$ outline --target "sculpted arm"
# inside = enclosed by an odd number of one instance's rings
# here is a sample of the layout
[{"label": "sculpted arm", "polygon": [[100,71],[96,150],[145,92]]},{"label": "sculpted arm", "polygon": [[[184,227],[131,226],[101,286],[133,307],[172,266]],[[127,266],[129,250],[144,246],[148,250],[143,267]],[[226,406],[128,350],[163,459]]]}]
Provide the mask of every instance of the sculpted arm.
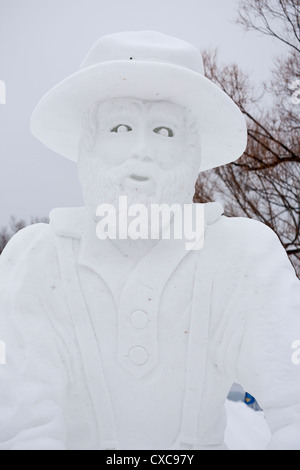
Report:
[{"label": "sculpted arm", "polygon": [[240,308],[245,316],[245,323],[243,339],[241,345],[237,370],[237,381],[243,385],[245,389],[255,396],[265,413],[267,421],[272,433],[272,439],[269,446],[269,450],[300,450],[300,369],[292,360],[293,350],[292,346],[295,341],[300,339],[300,284],[282,246],[277,237],[271,230],[260,224],[255,223],[257,234],[253,233],[251,243],[253,252],[249,261],[249,270],[245,278],[246,287],[244,296],[240,303]]},{"label": "sculpted arm", "polygon": [[51,323],[47,317],[45,306],[49,300],[45,296],[47,280],[43,273],[47,265],[47,251],[43,247],[48,235],[48,226],[40,224],[28,228],[18,233],[10,242],[0,257],[0,338],[6,345],[6,365],[0,365],[0,450],[59,450],[65,448],[65,428],[62,410],[67,384]]}]

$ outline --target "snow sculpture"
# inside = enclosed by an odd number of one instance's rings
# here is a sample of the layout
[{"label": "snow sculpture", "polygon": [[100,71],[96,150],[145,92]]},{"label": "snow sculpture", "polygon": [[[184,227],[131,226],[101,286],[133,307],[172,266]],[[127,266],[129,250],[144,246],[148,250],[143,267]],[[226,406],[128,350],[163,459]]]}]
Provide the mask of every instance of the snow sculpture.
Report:
[{"label": "snow sculpture", "polygon": [[224,403],[232,383],[239,383],[256,398],[265,412],[272,434],[269,449],[300,449],[300,373],[291,359],[291,346],[300,335],[300,293],[299,282],[276,235],[263,224],[243,218],[222,217],[222,208],[215,203],[205,205],[205,240],[203,250],[185,251],[184,240],[164,240],[98,239],[96,235],[96,208],[101,203],[117,204],[119,196],[127,195],[129,204],[191,203],[198,172],[234,161],[243,153],[246,143],[245,119],[230,98],[204,76],[201,55],[195,47],[180,40],[155,32],[127,32],[107,36],[99,40],[89,53],[80,70],[50,91],[38,105],[32,116],[31,127],[33,134],[49,148],[72,160],[77,160],[86,207],[53,210],[50,225],[40,224],[25,228],[13,238],[0,258],[0,337],[6,344],[6,365],[0,367],[0,449],[224,449]]}]

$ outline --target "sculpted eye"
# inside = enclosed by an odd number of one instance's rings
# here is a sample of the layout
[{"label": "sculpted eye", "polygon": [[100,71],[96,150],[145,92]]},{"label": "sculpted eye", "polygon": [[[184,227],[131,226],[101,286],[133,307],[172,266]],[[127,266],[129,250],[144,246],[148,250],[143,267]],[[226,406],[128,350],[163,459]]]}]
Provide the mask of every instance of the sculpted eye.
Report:
[{"label": "sculpted eye", "polygon": [[166,127],[160,126],[152,131],[162,136],[167,137],[173,137],[174,135],[172,129]]},{"label": "sculpted eye", "polygon": [[132,131],[132,128],[130,126],[123,124],[119,124],[119,125],[115,127],[112,130],[111,128],[111,132],[119,133],[123,133]]}]

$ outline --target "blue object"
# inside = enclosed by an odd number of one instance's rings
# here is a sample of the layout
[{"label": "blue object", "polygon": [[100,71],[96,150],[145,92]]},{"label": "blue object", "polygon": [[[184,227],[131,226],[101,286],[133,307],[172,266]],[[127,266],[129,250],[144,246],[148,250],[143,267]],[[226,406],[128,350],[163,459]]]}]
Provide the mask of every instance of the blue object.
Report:
[{"label": "blue object", "polygon": [[256,401],[254,397],[248,393],[246,391],[244,401],[246,404],[246,405],[250,406],[254,405],[255,401]]}]

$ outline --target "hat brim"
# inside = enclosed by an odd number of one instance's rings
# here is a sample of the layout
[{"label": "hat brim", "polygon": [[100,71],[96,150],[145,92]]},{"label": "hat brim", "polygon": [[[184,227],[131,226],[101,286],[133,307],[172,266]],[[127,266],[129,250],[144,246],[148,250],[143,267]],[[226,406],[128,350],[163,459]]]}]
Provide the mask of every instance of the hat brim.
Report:
[{"label": "hat brim", "polygon": [[77,161],[82,122],[82,114],[90,104],[110,98],[131,97],[136,99],[156,101],[166,100],[184,107],[190,109],[197,120],[201,137],[201,147],[202,159],[200,171],[211,169],[234,161],[242,155],[246,147],[247,141],[247,132],[245,120],[237,105],[223,91],[207,78],[186,68],[158,62],[126,61],[122,60],[106,62],[86,68],[72,75],[54,87],[43,97],[32,114],[30,126],[32,134],[47,147],[73,161]]}]

